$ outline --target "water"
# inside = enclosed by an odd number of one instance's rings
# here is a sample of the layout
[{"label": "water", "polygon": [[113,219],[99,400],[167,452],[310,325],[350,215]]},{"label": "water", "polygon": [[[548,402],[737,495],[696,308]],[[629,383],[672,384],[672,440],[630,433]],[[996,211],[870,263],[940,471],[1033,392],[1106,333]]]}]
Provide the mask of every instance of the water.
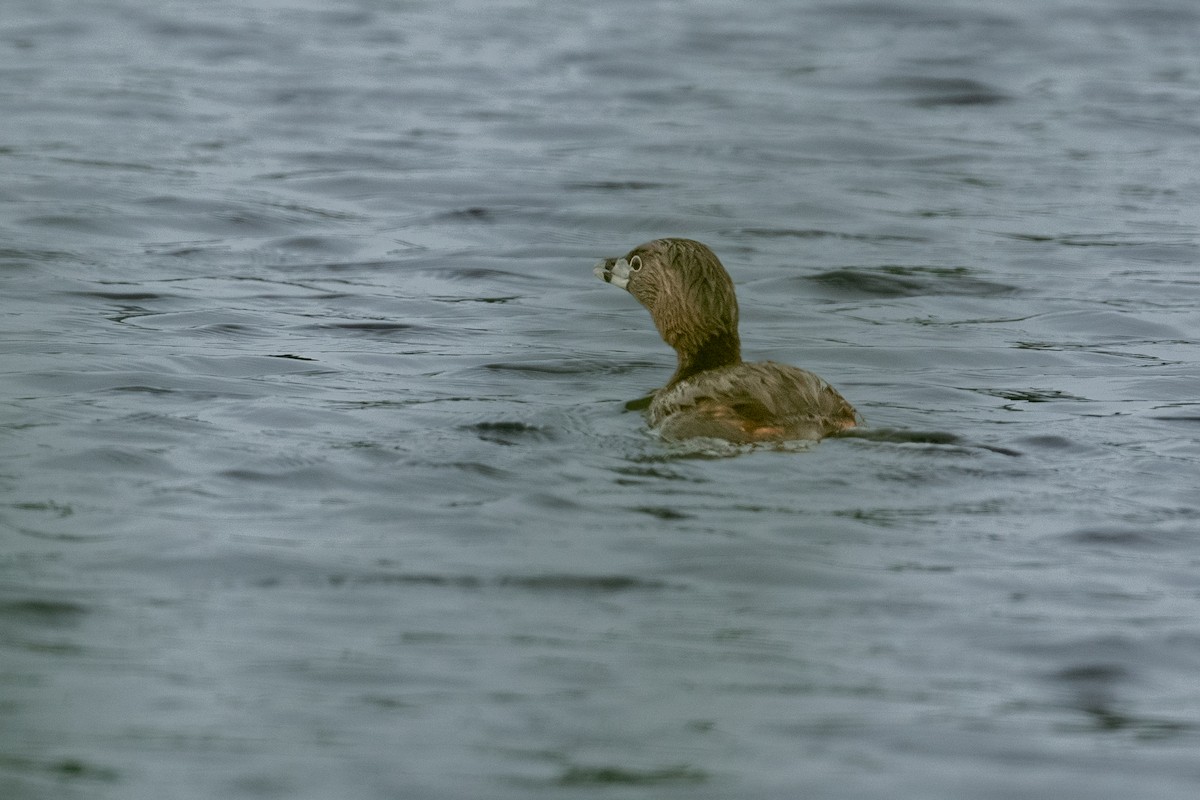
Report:
[{"label": "water", "polygon": [[[648,3],[99,0],[87,4],[9,0],[0,19],[0,537],[0,796],[7,798],[1014,798],[1193,798],[1200,783],[1200,499],[1199,218],[1200,14],[1190,2]],[[798,364],[829,378],[865,415],[870,431],[800,452],[680,453],[657,441],[625,403],[662,384],[673,358],[634,299],[593,278],[593,261],[665,234],[698,238],[717,250],[739,285],[746,355]]]}]

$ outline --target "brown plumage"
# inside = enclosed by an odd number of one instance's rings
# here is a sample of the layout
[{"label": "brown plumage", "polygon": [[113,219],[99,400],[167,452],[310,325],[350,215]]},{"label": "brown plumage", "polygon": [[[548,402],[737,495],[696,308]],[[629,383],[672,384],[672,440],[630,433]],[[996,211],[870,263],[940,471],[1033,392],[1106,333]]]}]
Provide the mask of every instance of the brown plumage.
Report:
[{"label": "brown plumage", "polygon": [[655,393],[649,407],[650,422],[664,437],[675,440],[703,436],[741,443],[819,438],[858,425],[856,410],[824,380],[809,371],[773,362],[746,363],[741,359],[738,329],[738,308],[732,280],[713,252],[706,245],[690,239],[666,238],[639,245],[623,257],[600,261],[593,270],[598,277],[628,291],[649,310],[660,335],[677,352],[678,367],[668,383]]}]

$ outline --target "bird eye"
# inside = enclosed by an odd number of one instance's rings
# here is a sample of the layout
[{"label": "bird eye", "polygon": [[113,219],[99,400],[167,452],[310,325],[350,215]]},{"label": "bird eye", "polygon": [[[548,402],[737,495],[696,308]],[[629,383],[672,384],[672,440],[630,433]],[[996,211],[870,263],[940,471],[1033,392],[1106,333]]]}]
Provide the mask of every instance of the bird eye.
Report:
[{"label": "bird eye", "polygon": [[628,261],[631,271],[638,272],[642,267],[642,261],[639,255],[635,255]]}]

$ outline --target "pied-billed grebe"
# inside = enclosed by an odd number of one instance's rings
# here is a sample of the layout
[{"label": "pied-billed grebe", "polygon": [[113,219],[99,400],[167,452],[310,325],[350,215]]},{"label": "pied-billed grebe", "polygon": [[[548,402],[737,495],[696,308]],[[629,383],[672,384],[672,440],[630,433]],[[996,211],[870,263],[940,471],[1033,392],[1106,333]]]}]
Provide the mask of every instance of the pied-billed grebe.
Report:
[{"label": "pied-billed grebe", "polygon": [[773,362],[746,363],[741,360],[738,326],[738,309],[732,280],[714,253],[704,244],[690,239],[664,238],[639,245],[623,257],[603,260],[594,267],[597,277],[629,292],[649,310],[660,335],[677,352],[678,367],[668,383],[654,394],[649,407],[650,422],[666,439],[712,437],[739,443],[801,439],[816,439],[857,425],[857,412],[833,387],[812,372]]}]

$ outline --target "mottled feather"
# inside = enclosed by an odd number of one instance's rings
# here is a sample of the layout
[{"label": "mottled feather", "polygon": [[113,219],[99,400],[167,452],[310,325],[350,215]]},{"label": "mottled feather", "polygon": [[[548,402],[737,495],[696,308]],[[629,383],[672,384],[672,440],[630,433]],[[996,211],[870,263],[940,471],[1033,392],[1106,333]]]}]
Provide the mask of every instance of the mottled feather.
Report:
[{"label": "mottled feather", "polygon": [[649,408],[650,423],[666,437],[676,439],[705,436],[740,442],[792,439],[818,439],[856,425],[857,417],[854,409],[832,386],[814,373],[791,366],[768,361],[730,365],[699,373],[655,392]]}]

